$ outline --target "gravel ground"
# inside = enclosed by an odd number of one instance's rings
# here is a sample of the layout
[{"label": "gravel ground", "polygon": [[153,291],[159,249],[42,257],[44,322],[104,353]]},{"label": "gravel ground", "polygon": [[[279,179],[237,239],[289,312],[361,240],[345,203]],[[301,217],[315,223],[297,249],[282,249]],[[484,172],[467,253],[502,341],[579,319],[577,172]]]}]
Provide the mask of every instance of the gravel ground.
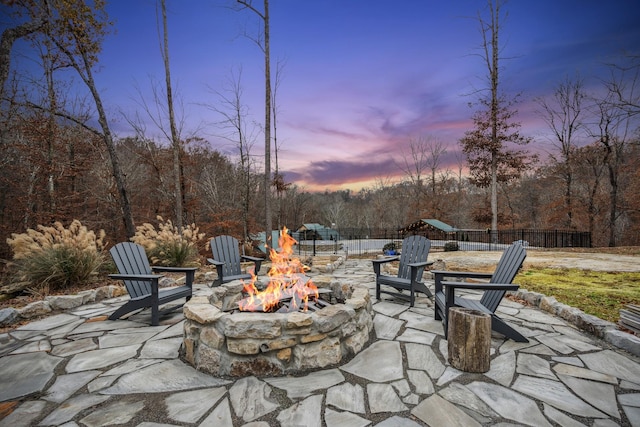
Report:
[{"label": "gravel ground", "polygon": [[[607,253],[549,251],[528,250],[524,266],[531,266],[557,268],[575,268],[598,271],[623,272],[640,272],[640,255],[627,255]],[[451,252],[435,252],[430,255],[430,260],[444,260],[447,269],[457,269],[470,270],[477,269],[481,271],[494,268],[503,252],[483,251],[470,252],[458,251]]]}]

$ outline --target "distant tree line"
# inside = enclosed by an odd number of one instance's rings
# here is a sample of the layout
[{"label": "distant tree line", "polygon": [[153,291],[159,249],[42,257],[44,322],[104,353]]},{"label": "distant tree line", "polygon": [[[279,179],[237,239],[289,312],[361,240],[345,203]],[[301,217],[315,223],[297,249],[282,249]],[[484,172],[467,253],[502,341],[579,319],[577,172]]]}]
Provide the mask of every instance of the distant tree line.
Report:
[{"label": "distant tree line", "polygon": [[[117,193],[106,150],[95,135],[72,124],[57,124],[52,145],[53,161],[48,158],[46,122],[39,114],[24,111],[12,118],[10,135],[0,147],[3,172],[0,176],[0,235],[2,239],[2,258],[8,259],[6,237],[41,224],[78,219],[91,229],[104,229],[111,244],[128,238],[117,200]],[[357,191],[327,191],[314,194],[292,183],[283,190],[274,213],[278,223],[294,229],[304,223],[317,222],[327,226],[398,229],[420,218],[436,218],[460,228],[487,228],[491,225],[490,190],[474,185],[469,178],[442,167],[427,179],[412,179],[408,176],[400,182],[391,183],[381,179],[373,186]],[[611,186],[606,164],[608,151],[599,140],[572,150],[572,181],[571,192],[573,211],[569,224],[566,200],[566,163],[552,161],[528,172],[518,179],[500,185],[498,194],[500,207],[499,228],[573,229],[592,232],[595,246],[609,246]],[[264,190],[259,169],[252,170],[247,186],[238,185],[247,181],[244,169],[239,160],[212,149],[206,140],[194,138],[183,142],[184,206],[184,224],[194,223],[210,237],[221,233],[243,236],[243,214],[246,202],[245,193],[249,190],[249,233],[265,230],[261,222]],[[172,147],[152,140],[132,137],[117,140],[115,144],[130,198],[133,216],[137,225],[147,222],[156,223],[156,216],[171,217],[174,211]],[[618,155],[618,212],[615,223],[616,245],[640,245],[640,177],[637,166],[640,162],[640,144],[632,143],[622,148]],[[52,175],[56,195],[52,197],[48,186]],[[275,200],[275,189],[268,189]]]}]

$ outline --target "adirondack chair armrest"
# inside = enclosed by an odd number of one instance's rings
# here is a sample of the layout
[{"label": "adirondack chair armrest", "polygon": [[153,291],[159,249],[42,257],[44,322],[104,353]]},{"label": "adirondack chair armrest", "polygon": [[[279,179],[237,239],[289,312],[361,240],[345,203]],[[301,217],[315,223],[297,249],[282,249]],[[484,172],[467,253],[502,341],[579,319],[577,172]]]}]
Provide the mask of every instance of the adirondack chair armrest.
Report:
[{"label": "adirondack chair armrest", "polygon": [[186,276],[185,283],[187,286],[191,287],[194,281],[195,277],[195,273],[198,269],[198,267],[174,267],[156,266],[152,266],[152,271],[164,272],[185,273]]},{"label": "adirondack chair armrest", "polygon": [[245,255],[241,255],[241,258],[247,260],[247,261],[258,262],[258,261],[261,262],[265,259],[263,258],[256,257]]},{"label": "adirondack chair armrest", "polygon": [[426,262],[412,263],[406,265],[412,268],[421,268],[426,266],[431,265],[435,262],[433,261],[424,261]]},{"label": "adirondack chair armrest", "polygon": [[254,274],[256,275],[260,272],[261,265],[264,260],[264,258],[254,257],[253,256],[241,255],[240,258],[247,261],[252,262],[255,264],[255,269]]},{"label": "adirondack chair armrest", "polygon": [[156,281],[165,276],[162,275],[148,274],[149,275],[133,274],[109,274],[109,277],[116,280],[131,280],[152,281],[150,282]]},{"label": "adirondack chair armrest", "polygon": [[434,284],[436,292],[442,292],[442,283],[445,278],[470,279],[468,278],[479,279],[491,279],[493,273],[476,272],[460,271],[452,271],[434,270],[429,271],[433,274],[434,280]]},{"label": "adirondack chair armrest", "polygon": [[151,266],[152,270],[155,271],[176,272],[186,272],[197,271],[199,267],[175,267],[155,266]]},{"label": "adirondack chair armrest", "polygon": [[490,279],[493,275],[493,273],[478,272],[458,271],[449,271],[435,270],[431,270],[431,272],[434,276],[443,278],[444,277],[448,277],[471,278],[477,278]]},{"label": "adirondack chair armrest", "polygon": [[390,256],[382,258],[376,259],[371,260],[372,263],[373,261],[373,265],[379,264],[378,265],[393,261],[397,261],[401,258],[397,255],[393,255],[395,256]]},{"label": "adirondack chair armrest", "polygon": [[433,264],[433,261],[427,261],[423,262],[415,263],[410,263],[406,265],[411,268],[410,275],[412,284],[413,283],[418,283],[417,279],[418,271],[419,269],[425,267],[425,266]]},{"label": "adirondack chair armrest", "polygon": [[401,258],[398,256],[389,256],[391,257],[386,257],[378,259],[372,260],[374,271],[377,277],[378,276],[380,275],[381,264],[399,260]]},{"label": "adirondack chair armrest", "polygon": [[398,256],[389,256],[382,258],[373,260],[371,261],[375,264],[380,264],[395,261],[397,261],[401,258]]},{"label": "adirondack chair armrest", "polygon": [[218,280],[222,283],[223,273],[223,268],[225,264],[224,262],[215,260],[212,258],[207,258],[207,261],[211,264],[212,264],[216,267],[216,271],[218,276]]},{"label": "adirondack chair armrest", "polygon": [[443,287],[447,287],[455,289],[465,289],[488,290],[498,290],[513,291],[518,289],[520,285],[514,284],[506,284],[484,283],[455,282],[449,281],[442,281],[441,283]]}]

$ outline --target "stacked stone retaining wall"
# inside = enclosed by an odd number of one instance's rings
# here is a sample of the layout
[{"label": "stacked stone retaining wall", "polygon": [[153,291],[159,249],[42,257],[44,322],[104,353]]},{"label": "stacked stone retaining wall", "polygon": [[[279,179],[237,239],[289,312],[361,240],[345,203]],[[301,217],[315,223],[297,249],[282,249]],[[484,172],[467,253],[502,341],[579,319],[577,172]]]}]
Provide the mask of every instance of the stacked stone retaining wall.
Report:
[{"label": "stacked stone retaining wall", "polygon": [[345,302],[334,304],[314,312],[273,313],[233,312],[225,311],[240,297],[242,286],[240,282],[232,282],[213,289],[211,295],[192,298],[184,307],[185,320],[183,345],[181,349],[181,357],[197,369],[214,375],[245,376],[273,376],[318,369],[340,364],[363,349],[370,342],[373,326],[371,301],[368,288],[359,285],[334,282],[329,283],[335,297]]}]

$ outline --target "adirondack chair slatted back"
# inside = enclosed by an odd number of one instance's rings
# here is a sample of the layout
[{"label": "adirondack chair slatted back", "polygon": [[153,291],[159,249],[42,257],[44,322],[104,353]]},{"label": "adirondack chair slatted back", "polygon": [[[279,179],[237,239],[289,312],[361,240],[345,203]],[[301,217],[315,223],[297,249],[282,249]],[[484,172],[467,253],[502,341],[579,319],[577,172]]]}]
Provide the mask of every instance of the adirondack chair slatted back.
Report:
[{"label": "adirondack chair slatted back", "polygon": [[[520,243],[515,242],[504,251],[498,263],[491,279],[489,283],[504,284],[511,284],[516,275],[521,267],[523,262],[526,257],[526,251]],[[483,295],[480,301],[485,307],[494,313],[507,291],[495,290],[486,290]]]},{"label": "adirondack chair slatted back", "polygon": [[[411,269],[407,264],[422,262],[426,261],[429,253],[431,244],[430,240],[422,236],[414,235],[405,238],[402,243],[401,255],[399,264],[398,275],[399,278],[407,279],[411,279]],[[416,281],[420,281],[424,272],[424,268],[419,268],[417,274]]]},{"label": "adirondack chair slatted back", "polygon": [[242,274],[241,267],[241,262],[239,250],[238,240],[232,236],[222,235],[211,239],[210,243],[214,260],[224,262],[223,271],[223,276],[233,276]]},{"label": "adirondack chair slatted back", "polygon": [[[110,249],[110,253],[115,264],[120,274],[142,274],[144,275],[153,274],[146,254],[142,246],[131,242],[123,242],[117,244]],[[151,286],[148,281],[128,280],[123,280],[124,284],[131,298],[134,298],[150,294],[151,292]]]}]

